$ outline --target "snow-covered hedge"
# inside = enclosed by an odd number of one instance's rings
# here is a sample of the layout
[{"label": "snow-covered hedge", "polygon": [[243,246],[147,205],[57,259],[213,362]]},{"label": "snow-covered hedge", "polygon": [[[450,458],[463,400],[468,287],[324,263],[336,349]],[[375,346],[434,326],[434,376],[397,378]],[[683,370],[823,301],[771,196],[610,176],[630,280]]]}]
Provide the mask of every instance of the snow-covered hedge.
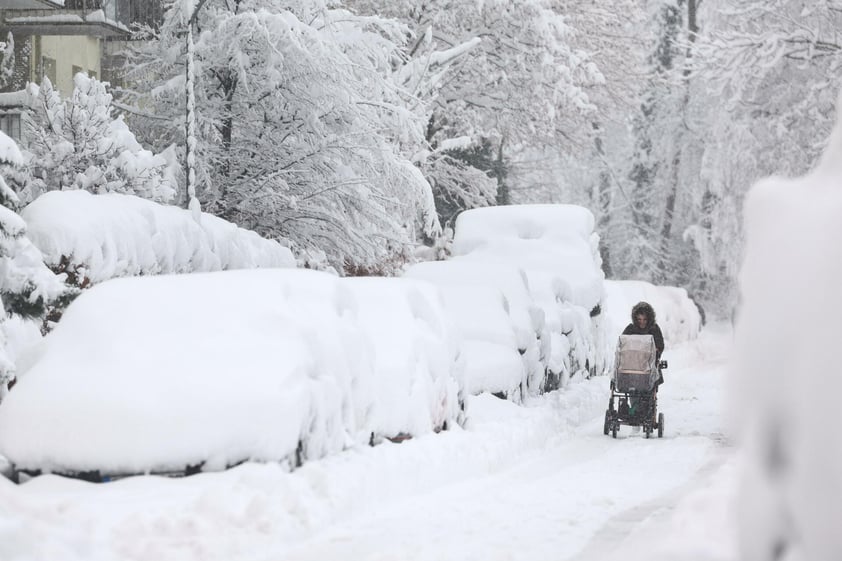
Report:
[{"label": "snow-covered hedge", "polygon": [[112,193],[95,195],[85,191],[50,191],[29,204],[21,213],[28,226],[28,235],[42,253],[47,264],[54,269],[61,267],[77,275],[81,285],[85,279],[94,284],[115,277],[265,267],[295,267],[295,261],[290,251],[276,242],[262,238],[258,234],[206,213],[202,213],[198,222],[187,209],[157,203],[130,195]]},{"label": "snow-covered hedge", "polygon": [[[456,424],[461,416],[459,362],[440,306],[431,287],[396,279],[348,280],[313,271],[294,269],[268,269],[115,279],[92,287],[71,304],[56,328],[21,365],[20,382],[0,406],[0,452],[21,469],[76,472],[95,470],[109,474],[176,471],[201,464],[208,471],[246,460],[294,462],[319,457],[374,438],[427,432]],[[371,304],[377,299],[390,305],[385,309]]]},{"label": "snow-covered hedge", "polygon": [[605,336],[600,315],[603,297],[603,275],[598,248],[599,237],[594,231],[594,217],[586,208],[572,205],[513,205],[469,210],[460,214],[456,221],[453,248],[453,253],[473,262],[501,262],[521,269],[526,274],[534,301],[544,311],[549,341],[545,363],[551,371],[561,375],[556,384],[563,383],[567,376],[579,373],[587,375],[604,371]]},{"label": "snow-covered hedge", "polygon": [[[465,388],[468,393],[477,394],[485,392],[500,394],[518,401],[522,396],[522,389],[527,382],[529,368],[538,369],[534,330],[527,324],[522,324],[528,317],[515,299],[515,314],[514,318],[508,299],[495,283],[479,284],[486,279],[467,274],[463,263],[456,260],[418,263],[406,270],[405,277],[423,279],[435,285],[441,293],[447,315],[459,335],[460,354],[466,363]],[[523,350],[529,349],[531,353],[520,354],[518,332],[523,333]],[[509,289],[509,293],[518,292],[525,298],[527,293]]]},{"label": "snow-covered hedge", "polygon": [[666,286],[657,286],[644,281],[623,281],[609,280],[605,282],[606,291],[605,306],[605,316],[607,320],[607,328],[614,342],[622,331],[631,321],[631,311],[633,306],[643,300],[652,305],[656,313],[656,320],[663,333],[667,347],[695,339],[698,335],[702,326],[701,316],[698,308],[683,288]]},{"label": "snow-covered hedge", "polygon": [[[842,534],[838,531],[842,513],[842,441],[837,432],[842,384],[840,369],[842,248],[842,118],[837,117],[837,126],[819,166],[806,177],[790,180],[776,178],[764,180],[752,188],[746,200],[746,252],[741,274],[742,307],[739,312],[735,345],[737,358],[733,371],[732,407],[748,454],[739,504],[741,549],[739,559],[842,559]],[[842,96],[836,108],[842,116]]]}]

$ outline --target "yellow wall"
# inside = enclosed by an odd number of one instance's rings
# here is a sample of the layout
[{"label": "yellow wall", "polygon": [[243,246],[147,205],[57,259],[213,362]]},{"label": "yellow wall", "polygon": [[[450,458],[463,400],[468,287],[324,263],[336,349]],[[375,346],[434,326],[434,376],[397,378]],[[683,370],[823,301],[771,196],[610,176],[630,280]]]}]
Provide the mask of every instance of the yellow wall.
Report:
[{"label": "yellow wall", "polygon": [[63,96],[69,96],[73,89],[73,65],[77,66],[89,74],[93,71],[97,78],[101,78],[101,54],[100,39],[86,36],[43,36],[35,38],[36,42],[40,42],[40,48],[35,47],[32,62],[33,81],[40,84],[42,75],[36,75],[42,56],[56,60],[56,80],[53,85],[60,91]]}]

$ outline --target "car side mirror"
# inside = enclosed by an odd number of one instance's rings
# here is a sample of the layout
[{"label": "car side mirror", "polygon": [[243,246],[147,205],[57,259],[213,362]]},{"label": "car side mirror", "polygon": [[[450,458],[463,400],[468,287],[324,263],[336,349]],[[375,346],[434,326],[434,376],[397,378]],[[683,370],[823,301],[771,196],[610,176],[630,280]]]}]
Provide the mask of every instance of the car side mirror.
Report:
[{"label": "car side mirror", "polygon": [[660,360],[658,366],[659,369],[664,370],[668,368],[668,364],[667,360]]}]

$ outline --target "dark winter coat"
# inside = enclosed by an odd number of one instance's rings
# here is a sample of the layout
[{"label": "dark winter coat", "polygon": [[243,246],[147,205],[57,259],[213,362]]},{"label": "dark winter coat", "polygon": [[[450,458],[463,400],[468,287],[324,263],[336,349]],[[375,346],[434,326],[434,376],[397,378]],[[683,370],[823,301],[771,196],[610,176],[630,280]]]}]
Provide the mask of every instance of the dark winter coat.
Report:
[{"label": "dark winter coat", "polygon": [[[663,336],[659,326],[657,324],[654,310],[651,305],[646,302],[640,302],[632,308],[631,316],[632,322],[623,331],[623,335],[652,335],[653,337],[657,353],[657,358],[659,361],[665,347]],[[641,330],[636,324],[635,317],[640,314],[647,316],[647,326]]]}]

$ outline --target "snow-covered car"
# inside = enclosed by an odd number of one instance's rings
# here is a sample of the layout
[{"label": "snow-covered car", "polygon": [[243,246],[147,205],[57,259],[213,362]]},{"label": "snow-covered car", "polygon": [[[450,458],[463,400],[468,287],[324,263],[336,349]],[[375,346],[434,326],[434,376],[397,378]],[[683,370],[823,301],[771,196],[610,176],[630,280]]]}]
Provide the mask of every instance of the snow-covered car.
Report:
[{"label": "snow-covered car", "polygon": [[431,282],[441,290],[453,321],[463,334],[466,357],[467,381],[472,393],[488,392],[500,394],[518,401],[528,392],[537,393],[544,380],[546,367],[541,363],[544,320],[542,313],[533,303],[526,278],[520,270],[497,263],[473,263],[463,259],[454,259],[446,261],[422,262],[409,267],[404,276]]},{"label": "snow-covered car", "polygon": [[678,287],[654,285],[645,281],[617,280],[606,280],[605,285],[606,290],[605,307],[606,322],[610,333],[614,334],[613,342],[631,320],[631,311],[633,306],[640,301],[646,301],[652,305],[656,313],[656,319],[667,343],[672,345],[696,339],[700,332],[702,325],[701,315],[698,308],[685,289]]},{"label": "snow-covered car", "polygon": [[363,430],[369,432],[374,439],[401,437],[446,429],[454,419],[461,423],[465,417],[464,380],[464,362],[459,352],[458,337],[444,310],[440,293],[429,283],[403,278],[373,277],[351,277],[340,281],[344,288],[350,290],[357,305],[356,316],[372,355],[371,376],[361,376],[354,389],[357,401],[368,402],[367,395],[376,395],[361,421]]},{"label": "snow-covered car", "polygon": [[[541,205],[514,205],[473,209],[461,213],[456,220],[453,247],[454,254],[472,262],[503,263],[520,268],[527,277],[533,300],[542,310],[546,319],[550,342],[547,363],[550,372],[564,371],[571,375],[588,375],[604,372],[607,366],[605,357],[609,356],[601,313],[604,294],[604,279],[598,247],[599,239],[594,230],[594,217],[589,210],[576,205],[545,204]],[[559,385],[564,382],[563,378],[556,381]]]},{"label": "snow-covered car", "polygon": [[448,318],[454,326],[459,337],[460,354],[465,366],[465,391],[471,395],[487,392],[509,399],[520,399],[522,395],[522,385],[526,383],[526,365],[519,352],[515,329],[506,298],[497,288],[485,286],[471,286],[455,284],[446,271],[448,262],[431,262],[414,265],[407,270],[406,276],[424,278],[436,286],[441,295]]},{"label": "snow-covered car", "polygon": [[[96,480],[130,474],[220,470],[247,460],[284,462],[292,466],[389,434],[390,430],[432,431],[459,422],[457,364],[441,353],[449,337],[435,319],[444,315],[432,299],[418,298],[420,313],[389,318],[394,344],[417,357],[412,372],[392,371],[392,386],[379,386],[376,374],[381,346],[371,340],[386,330],[372,327],[381,319],[362,306],[374,305],[342,279],[315,271],[291,269],[264,269],[115,279],[92,287],[70,305],[61,321],[26,360],[20,360],[19,382],[0,405],[0,454],[9,459],[18,473],[67,473]],[[398,294],[388,299],[390,306],[400,302]],[[430,319],[419,327],[417,316]]]}]

